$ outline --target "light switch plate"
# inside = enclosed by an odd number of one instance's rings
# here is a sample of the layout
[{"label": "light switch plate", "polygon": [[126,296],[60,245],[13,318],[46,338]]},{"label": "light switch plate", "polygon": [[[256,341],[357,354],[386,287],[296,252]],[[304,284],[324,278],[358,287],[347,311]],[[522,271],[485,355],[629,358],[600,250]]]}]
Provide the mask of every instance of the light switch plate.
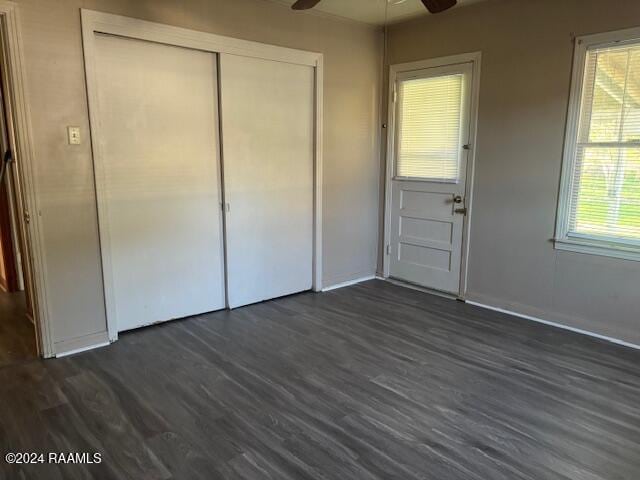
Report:
[{"label": "light switch plate", "polygon": [[80,129],[80,127],[73,126],[69,126],[67,127],[68,135],[68,143],[71,145],[77,145],[81,144]]}]

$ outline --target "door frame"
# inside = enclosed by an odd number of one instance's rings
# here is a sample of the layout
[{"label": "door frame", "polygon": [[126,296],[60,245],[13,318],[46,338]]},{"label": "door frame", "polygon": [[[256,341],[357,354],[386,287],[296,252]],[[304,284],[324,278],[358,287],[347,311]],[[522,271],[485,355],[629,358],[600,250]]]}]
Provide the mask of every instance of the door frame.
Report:
[{"label": "door frame", "polygon": [[[98,211],[98,221],[100,237],[102,270],[108,335],[111,342],[116,341],[118,336],[112,278],[110,270],[111,260],[105,215],[99,214],[106,211],[106,198],[104,186],[104,162],[100,147],[101,139],[97,108],[97,92],[95,34],[99,33],[199,50],[216,54],[223,53],[303,65],[314,68],[315,86],[314,178],[313,251],[312,287],[314,291],[322,291],[322,213],[323,141],[323,54],[254,42],[137,19],[85,9],[81,9],[82,36],[89,109],[91,140]],[[222,137],[219,142],[222,149]]]},{"label": "door frame", "polygon": [[13,195],[17,234],[20,244],[23,273],[28,304],[27,309],[31,313],[36,335],[35,339],[38,355],[47,358],[54,357],[55,351],[51,323],[51,318],[44,257],[44,241],[40,210],[40,198],[36,188],[35,157],[33,134],[31,127],[31,115],[26,96],[26,71],[18,8],[15,3],[5,0],[0,0],[0,23],[1,27],[0,56],[1,81],[5,95],[4,104],[9,146],[14,154],[9,175],[12,180]]},{"label": "door frame", "polygon": [[469,134],[471,148],[468,156],[465,191],[467,213],[463,222],[460,285],[457,297],[464,300],[467,288],[468,264],[470,241],[470,225],[473,202],[473,191],[477,142],[477,129],[481,65],[481,52],[467,53],[412,62],[390,65],[388,81],[388,108],[385,189],[384,242],[383,255],[383,277],[388,279],[390,270],[390,248],[392,204],[392,183],[395,168],[396,118],[397,109],[395,107],[396,92],[395,88],[398,75],[402,73],[465,63],[472,63],[472,83]]}]

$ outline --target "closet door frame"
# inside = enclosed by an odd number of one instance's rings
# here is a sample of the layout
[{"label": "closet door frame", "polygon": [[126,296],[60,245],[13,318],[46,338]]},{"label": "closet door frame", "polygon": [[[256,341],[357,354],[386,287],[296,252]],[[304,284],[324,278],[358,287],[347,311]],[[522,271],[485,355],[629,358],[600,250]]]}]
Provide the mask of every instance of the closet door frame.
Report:
[{"label": "closet door frame", "polygon": [[[319,53],[287,48],[212,34],[183,28],[85,9],[81,9],[83,45],[90,120],[91,144],[93,157],[98,217],[98,221],[107,324],[106,328],[110,342],[116,341],[118,336],[112,280],[109,275],[111,258],[105,219],[98,213],[106,208],[104,159],[100,150],[101,137],[98,118],[97,103],[98,86],[96,75],[96,34],[105,34],[187,48],[218,54],[223,53],[310,66],[314,68],[315,84],[314,88],[315,98],[314,177],[313,248],[313,270],[312,287],[314,291],[322,291],[322,152],[323,98],[323,55]],[[220,138],[220,149],[224,140]]]}]

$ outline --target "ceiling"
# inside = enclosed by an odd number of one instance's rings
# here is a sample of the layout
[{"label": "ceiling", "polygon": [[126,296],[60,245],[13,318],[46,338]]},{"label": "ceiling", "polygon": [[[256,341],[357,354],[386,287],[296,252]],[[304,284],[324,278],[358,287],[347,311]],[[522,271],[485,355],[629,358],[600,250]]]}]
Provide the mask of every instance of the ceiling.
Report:
[{"label": "ceiling", "polygon": [[[383,25],[385,22],[385,0],[323,0],[312,10],[314,11],[375,25]],[[388,19],[389,23],[396,22],[423,15],[429,14],[420,0],[388,0]],[[479,1],[480,0],[458,0],[458,4],[455,8]],[[281,4],[292,5],[296,0],[274,0]]]}]

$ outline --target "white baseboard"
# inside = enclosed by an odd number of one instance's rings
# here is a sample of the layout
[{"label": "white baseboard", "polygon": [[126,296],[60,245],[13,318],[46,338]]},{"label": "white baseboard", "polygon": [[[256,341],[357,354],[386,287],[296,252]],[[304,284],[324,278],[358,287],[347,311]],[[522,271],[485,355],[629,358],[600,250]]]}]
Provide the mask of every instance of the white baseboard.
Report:
[{"label": "white baseboard", "polygon": [[95,333],[58,342],[55,343],[54,348],[55,354],[51,355],[57,358],[86,351],[95,348],[99,348],[110,344],[108,333],[105,331]]},{"label": "white baseboard", "polygon": [[339,283],[323,288],[321,292],[326,292],[337,289],[346,287],[360,283],[366,281],[375,279],[378,277],[375,275],[367,275],[369,276],[362,277],[355,279]]},{"label": "white baseboard", "polygon": [[84,347],[73,350],[67,351],[61,353],[57,353],[54,358],[61,358],[77,354],[91,350],[109,346],[112,342],[105,342],[98,344]]},{"label": "white baseboard", "polygon": [[640,345],[635,344],[612,337],[585,330],[555,322],[546,320],[533,316],[520,313],[506,309],[493,306],[470,300],[464,301],[468,304],[494,311],[511,315],[520,318],[566,330],[585,335],[619,345],[635,349],[640,350]]}]

